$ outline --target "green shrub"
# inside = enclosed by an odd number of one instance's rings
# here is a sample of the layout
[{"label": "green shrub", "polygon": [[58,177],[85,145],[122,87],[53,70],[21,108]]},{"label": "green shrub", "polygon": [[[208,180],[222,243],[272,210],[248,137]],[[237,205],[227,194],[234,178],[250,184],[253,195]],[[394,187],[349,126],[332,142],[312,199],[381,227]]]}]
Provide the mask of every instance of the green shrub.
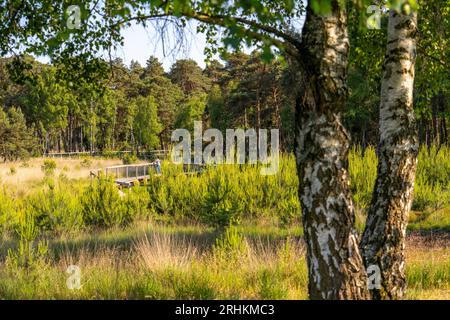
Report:
[{"label": "green shrub", "polygon": [[83,226],[82,211],[79,198],[80,191],[71,187],[66,180],[60,179],[57,185],[51,180],[47,182],[47,189],[41,190],[27,197],[25,201],[32,211],[35,217],[35,221],[40,230],[46,232],[71,232],[79,230]]},{"label": "green shrub", "polygon": [[[431,209],[435,210],[450,204],[450,148],[443,146],[439,149],[433,145],[429,150],[426,146],[422,146],[419,153],[414,193],[413,210],[420,210]],[[359,148],[355,147],[350,150],[349,157],[349,172],[351,184],[351,189],[355,203],[359,208],[366,209],[370,203],[376,178],[378,160],[373,147],[366,148],[364,156]]]},{"label": "green shrub", "polygon": [[272,203],[276,203],[276,213],[275,215],[279,217],[280,221],[283,225],[287,225],[293,222],[300,222],[301,213],[300,202],[298,196],[298,177],[296,173],[297,169],[295,159],[293,155],[289,155],[281,158],[282,160],[280,163],[279,174],[274,176],[267,176],[267,179],[271,179],[274,180],[270,189],[277,191],[273,196]]},{"label": "green shrub", "polygon": [[413,209],[416,210],[424,210],[428,208],[436,210],[450,204],[450,148],[444,147],[438,150],[434,145],[429,149],[422,147],[420,151],[415,183]]},{"label": "green shrub", "polygon": [[244,262],[242,261],[248,254],[249,246],[244,236],[238,231],[237,227],[230,225],[225,230],[220,237],[216,239],[216,242],[213,248],[213,254],[216,259],[220,262],[226,262],[228,266],[232,266],[234,264]]},{"label": "green shrub", "polygon": [[42,265],[47,254],[48,246],[45,241],[35,241],[40,233],[39,227],[36,223],[36,218],[33,211],[28,208],[26,208],[17,213],[17,221],[15,227],[15,231],[19,238],[19,247],[15,250],[9,249],[6,263],[14,269],[23,268],[30,268],[38,265]]},{"label": "green shrub", "polygon": [[123,155],[122,161],[124,165],[136,163],[138,160],[136,156],[137,155],[127,153]]},{"label": "green shrub", "polygon": [[280,300],[287,299],[288,291],[285,285],[280,278],[279,274],[275,272],[271,272],[270,270],[263,269],[259,276],[260,284],[260,290],[259,294],[261,299]]},{"label": "green shrub", "polygon": [[448,207],[435,211],[426,211],[418,213],[419,212],[414,212],[411,217],[408,226],[408,230],[419,230],[423,229],[428,230],[442,230],[450,233],[450,207]]},{"label": "green shrub", "polygon": [[282,155],[280,163],[280,170],[274,176],[264,176],[260,174],[261,167],[257,165],[222,165],[207,167],[202,173],[194,174],[183,174],[183,166],[170,164],[166,162],[162,163],[162,175],[157,177],[151,175],[146,183],[150,197],[150,206],[155,212],[172,216],[190,218],[196,221],[200,220],[209,225],[222,228],[230,223],[239,223],[240,220],[258,218],[267,215],[278,219],[286,225],[296,219],[300,220],[300,205],[297,194],[298,190],[298,181],[295,161],[293,155]]},{"label": "green shrub", "polygon": [[361,148],[355,147],[352,148],[349,153],[349,173],[351,184],[351,189],[355,203],[359,208],[366,209],[370,204],[377,173],[377,168],[378,160],[374,148],[370,146],[365,151],[363,156]]},{"label": "green shrub", "polygon": [[92,164],[92,160],[88,158],[84,158],[80,163],[81,167],[85,168],[89,168]]},{"label": "green shrub", "polygon": [[132,217],[120,196],[117,188],[113,181],[102,178],[98,180],[94,180],[92,184],[85,190],[81,198],[81,201],[83,220],[86,225],[102,228],[116,226],[127,226],[131,221]]},{"label": "green shrub", "polygon": [[0,190],[0,234],[3,234],[12,231],[15,223],[17,206],[20,204],[19,200],[14,200],[11,194],[8,193],[5,188]]},{"label": "green shrub", "polygon": [[429,184],[433,185],[438,183],[443,186],[447,186],[450,181],[450,147],[442,146],[439,150],[435,145],[428,149],[425,145],[420,150],[419,154],[419,158],[417,170],[417,176],[422,176]]},{"label": "green shrub", "polygon": [[[40,190],[29,193],[25,196],[19,196],[5,190],[0,193],[0,231],[10,233],[17,218],[15,212],[22,206],[32,208],[38,227],[45,232],[57,232],[77,230],[85,225],[97,227],[126,226],[135,220],[151,218],[200,221],[208,225],[220,229],[245,220],[253,221],[259,219],[283,225],[299,222],[301,215],[298,194],[298,181],[295,157],[291,154],[281,156],[279,170],[275,175],[265,176],[260,174],[261,165],[220,165],[208,167],[202,172],[197,174],[184,174],[182,165],[174,165],[167,161],[162,162],[162,175],[156,176],[152,172],[143,185],[126,190],[121,196],[113,182],[103,179],[99,181],[95,180],[88,187],[81,182],[77,183],[62,175],[55,182],[51,176],[57,165],[52,159],[46,159],[42,167],[47,177],[42,183],[44,187]],[[443,147],[439,150],[422,148],[420,152],[413,206],[415,210],[435,210],[448,205],[450,201],[450,148]],[[362,227],[365,220],[365,211],[369,205],[376,177],[377,159],[374,148],[368,147],[363,155],[360,149],[356,148],[351,149],[349,155],[349,173],[352,191],[358,214],[358,227]]]},{"label": "green shrub", "polygon": [[52,176],[57,166],[55,161],[52,159],[45,159],[42,166],[41,167],[42,170],[46,176]]},{"label": "green shrub", "polygon": [[206,223],[215,227],[224,227],[239,222],[241,213],[240,208],[241,204],[236,197],[236,187],[228,173],[220,168],[220,172],[214,171],[210,171],[208,178],[206,192],[202,204],[201,218]]},{"label": "green shrub", "polygon": [[135,187],[128,190],[125,195],[124,199],[124,204],[126,212],[126,216],[132,218],[133,220],[140,219],[147,219],[152,216],[153,212],[150,206],[150,196],[147,189],[139,187]]},{"label": "green shrub", "polygon": [[10,168],[10,175],[15,175],[17,173],[17,169],[13,166],[11,167]]}]

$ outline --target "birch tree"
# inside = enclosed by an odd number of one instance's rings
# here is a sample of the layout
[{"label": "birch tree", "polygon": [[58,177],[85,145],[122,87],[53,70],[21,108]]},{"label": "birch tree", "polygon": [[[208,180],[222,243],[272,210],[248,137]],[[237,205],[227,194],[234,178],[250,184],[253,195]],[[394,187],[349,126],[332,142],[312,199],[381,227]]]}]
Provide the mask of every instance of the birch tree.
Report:
[{"label": "birch tree", "polygon": [[346,83],[349,43],[347,31],[347,17],[344,9],[335,0],[332,4],[331,14],[324,16],[315,14],[309,5],[303,33],[301,56],[305,62],[301,81],[303,94],[297,97],[297,148],[296,155],[299,169],[300,185],[299,195],[301,200],[304,229],[308,252],[307,257],[309,273],[309,294],[312,299],[363,299],[368,297],[366,274],[358,248],[358,238],[354,225],[354,207],[349,189],[348,162],[349,137],[341,122],[341,112],[347,96],[347,87]]},{"label": "birch tree", "polygon": [[417,16],[415,12],[409,13],[408,6],[403,6],[399,9],[391,9],[389,15],[387,47],[383,71],[380,110],[380,130],[378,174],[361,246],[366,266],[376,265],[381,271],[381,287],[371,290],[373,297],[377,299],[398,299],[403,297],[406,288],[405,269],[405,244],[406,228],[413,197],[414,181],[417,162],[418,144],[417,130],[413,105],[413,93],[415,69],[416,49]]}]

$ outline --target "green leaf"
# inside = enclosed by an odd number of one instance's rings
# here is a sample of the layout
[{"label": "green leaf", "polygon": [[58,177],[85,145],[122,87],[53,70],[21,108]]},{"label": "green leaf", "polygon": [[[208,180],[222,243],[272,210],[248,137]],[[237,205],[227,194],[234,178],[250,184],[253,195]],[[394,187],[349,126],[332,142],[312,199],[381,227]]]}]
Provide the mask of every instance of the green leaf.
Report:
[{"label": "green leaf", "polygon": [[311,6],[314,12],[319,15],[323,15],[331,13],[332,9],[331,2],[331,0],[311,0]]}]

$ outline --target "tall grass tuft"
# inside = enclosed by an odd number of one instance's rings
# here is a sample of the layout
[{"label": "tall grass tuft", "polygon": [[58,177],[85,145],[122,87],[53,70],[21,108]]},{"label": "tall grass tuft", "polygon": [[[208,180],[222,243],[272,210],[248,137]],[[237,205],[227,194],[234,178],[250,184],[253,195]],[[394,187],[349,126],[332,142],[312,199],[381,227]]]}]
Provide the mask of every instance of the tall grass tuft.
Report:
[{"label": "tall grass tuft", "polygon": [[171,234],[163,233],[153,233],[149,236],[146,236],[137,241],[135,245],[135,249],[142,262],[144,267],[152,271],[157,271],[162,269],[175,268],[186,268],[193,260],[198,258],[196,247],[186,238],[181,239]]},{"label": "tall grass tuft", "polygon": [[355,203],[361,208],[364,209],[368,207],[370,203],[377,173],[377,164],[378,162],[375,150],[371,145],[363,153],[361,148],[357,147],[352,148],[349,154],[349,172],[351,183],[351,189]]}]

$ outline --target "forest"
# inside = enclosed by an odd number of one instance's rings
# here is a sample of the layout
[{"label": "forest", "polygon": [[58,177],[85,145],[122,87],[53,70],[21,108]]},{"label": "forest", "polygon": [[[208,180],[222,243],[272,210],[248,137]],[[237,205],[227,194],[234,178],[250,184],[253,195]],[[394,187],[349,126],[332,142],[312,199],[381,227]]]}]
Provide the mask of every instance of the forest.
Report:
[{"label": "forest", "polygon": [[[0,156],[5,160],[16,160],[28,155],[39,155],[50,152],[107,151],[126,150],[135,152],[158,149],[168,150],[170,142],[170,133],[177,128],[193,129],[193,121],[202,120],[205,126],[222,130],[229,128],[280,128],[281,149],[288,151],[294,150],[295,93],[292,89],[295,78],[282,56],[268,62],[260,49],[248,54],[242,52],[224,53],[221,61],[211,60],[203,71],[194,60],[177,60],[166,73],[157,57],[150,55],[144,67],[134,60],[127,67],[119,57],[110,62],[97,60],[103,67],[97,73],[96,84],[79,78],[76,83],[63,77],[69,71],[67,66],[42,64],[30,56],[2,58],[0,64],[1,141]],[[421,145],[444,145],[448,143],[450,113],[449,56],[447,40],[449,29],[442,22],[448,20],[448,11],[437,15],[431,14],[439,4],[431,2],[424,6],[419,25],[421,35],[414,91],[414,104]],[[355,17],[352,37],[348,82],[350,94],[344,112],[343,119],[353,139],[351,143],[364,147],[377,145],[381,70],[386,29],[359,32]]]},{"label": "forest", "polygon": [[73,88],[70,83],[57,79],[57,67],[41,64],[29,56],[25,60],[29,67],[29,79],[15,82],[7,68],[14,62],[9,59],[2,59],[2,96],[5,144],[10,139],[21,140],[20,146],[13,151],[4,146],[2,156],[6,160],[17,160],[25,155],[62,152],[127,150],[137,152],[157,149],[168,150],[170,142],[170,133],[177,128],[193,129],[193,121],[202,121],[210,127],[224,130],[228,128],[281,128],[283,145],[286,150],[292,150],[293,130],[293,118],[289,116],[293,111],[292,97],[287,87],[288,72],[280,61],[265,63],[261,58],[261,53],[255,51],[250,55],[239,53],[230,54],[223,63],[213,60],[203,71],[194,60],[178,60],[172,66],[169,72],[165,72],[160,61],[151,55],[144,67],[133,60],[130,66],[125,66],[120,58],[111,62],[110,72],[105,79],[105,87],[98,89],[87,84]]}]

